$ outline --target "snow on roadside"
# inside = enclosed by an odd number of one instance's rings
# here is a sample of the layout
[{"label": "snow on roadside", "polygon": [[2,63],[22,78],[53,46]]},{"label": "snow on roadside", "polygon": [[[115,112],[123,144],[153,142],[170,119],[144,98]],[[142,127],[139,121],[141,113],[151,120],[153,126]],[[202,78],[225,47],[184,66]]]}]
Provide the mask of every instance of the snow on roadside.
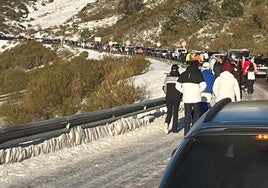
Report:
[{"label": "snow on roadside", "polygon": [[[170,63],[162,63],[164,62],[156,59],[150,59],[149,57],[149,60],[151,64],[149,69],[151,69],[149,71],[141,75],[136,75],[138,76],[134,77],[135,83],[135,85],[140,87],[144,87],[147,89],[146,90],[150,92],[150,97],[148,98],[152,99],[164,97],[165,95],[162,89],[163,84],[167,73],[169,73],[171,65],[168,64]],[[181,67],[179,71],[182,72],[183,70]]]}]

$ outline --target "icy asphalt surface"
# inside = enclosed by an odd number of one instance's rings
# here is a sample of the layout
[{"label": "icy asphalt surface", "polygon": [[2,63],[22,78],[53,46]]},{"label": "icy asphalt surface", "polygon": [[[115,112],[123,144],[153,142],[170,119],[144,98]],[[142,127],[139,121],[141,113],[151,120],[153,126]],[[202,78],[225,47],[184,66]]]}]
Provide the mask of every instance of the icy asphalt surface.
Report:
[{"label": "icy asphalt surface", "polygon": [[[31,158],[20,163],[3,165],[0,166],[0,188],[30,188],[34,187],[45,188],[57,188],[61,187],[68,188],[130,188],[136,187],[143,188],[153,188],[158,186],[164,171],[170,159],[172,151],[178,146],[183,136],[183,131],[176,133],[165,134],[163,130],[163,124],[165,115],[156,118],[151,124],[125,134],[113,137],[105,138],[91,143],[69,148],[53,153]],[[254,95],[248,95],[243,92],[243,100],[247,100],[268,99],[268,93],[266,89],[261,87],[256,84]],[[183,113],[180,113],[180,124],[182,123]]]},{"label": "icy asphalt surface", "polygon": [[6,168],[2,168],[1,173],[8,173],[6,180],[1,179],[1,185],[5,187],[40,187],[44,188],[59,187],[69,188],[74,187],[93,188],[110,187],[117,188],[122,187],[126,188],[141,187],[157,187],[161,178],[163,172],[170,158],[172,152],[178,145],[183,136],[183,132],[176,133],[164,134],[163,127],[164,116],[156,119],[153,123],[126,134],[99,140],[88,144],[62,150],[56,153],[52,153],[48,155],[42,155],[22,162],[22,163],[14,165],[14,172],[11,165],[5,165]]}]

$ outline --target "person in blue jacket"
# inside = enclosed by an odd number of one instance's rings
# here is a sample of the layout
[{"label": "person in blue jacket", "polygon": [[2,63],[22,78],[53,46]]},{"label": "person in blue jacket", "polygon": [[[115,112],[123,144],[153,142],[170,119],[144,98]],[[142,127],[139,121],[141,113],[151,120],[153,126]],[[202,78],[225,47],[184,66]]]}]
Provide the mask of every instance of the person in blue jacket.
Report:
[{"label": "person in blue jacket", "polygon": [[213,86],[215,79],[215,77],[210,69],[210,64],[206,62],[202,64],[201,71],[201,72],[204,79],[206,83],[206,88],[201,94],[201,113],[202,115],[211,108],[211,102],[213,91]]}]

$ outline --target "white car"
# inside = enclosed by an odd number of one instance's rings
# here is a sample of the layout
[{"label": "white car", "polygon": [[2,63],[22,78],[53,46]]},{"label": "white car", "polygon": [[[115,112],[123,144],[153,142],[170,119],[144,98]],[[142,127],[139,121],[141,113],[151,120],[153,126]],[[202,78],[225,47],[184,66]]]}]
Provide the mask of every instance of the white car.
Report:
[{"label": "white car", "polygon": [[215,57],[213,58],[223,57],[227,55],[225,54],[214,54],[210,57],[212,58]]}]

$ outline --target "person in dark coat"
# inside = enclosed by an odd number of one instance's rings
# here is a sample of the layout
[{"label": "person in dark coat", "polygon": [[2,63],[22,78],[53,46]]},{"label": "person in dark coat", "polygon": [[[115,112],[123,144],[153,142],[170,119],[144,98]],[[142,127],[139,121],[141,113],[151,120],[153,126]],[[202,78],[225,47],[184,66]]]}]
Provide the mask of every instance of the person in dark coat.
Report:
[{"label": "person in dark coat", "polygon": [[206,88],[206,83],[203,77],[199,68],[199,62],[197,61],[191,61],[189,65],[179,78],[179,79],[175,86],[177,90],[183,93],[183,101],[185,110],[184,129],[184,135],[186,135],[190,129],[191,125],[193,125],[200,117],[202,112],[201,111],[201,94]]},{"label": "person in dark coat", "polygon": [[179,71],[178,70],[179,68],[177,64],[173,64],[171,68],[171,72],[167,75],[162,88],[166,95],[167,117],[166,115],[164,129],[165,133],[169,133],[169,125],[171,121],[172,117],[173,119],[173,120],[171,132],[175,132],[174,133],[178,132],[178,128],[177,130],[178,124],[178,114],[181,98],[181,94],[175,87],[177,81],[180,75]]},{"label": "person in dark coat", "polygon": [[218,57],[220,58],[217,58],[217,60],[213,67],[213,72],[216,79],[223,71],[223,61],[222,57]]}]

